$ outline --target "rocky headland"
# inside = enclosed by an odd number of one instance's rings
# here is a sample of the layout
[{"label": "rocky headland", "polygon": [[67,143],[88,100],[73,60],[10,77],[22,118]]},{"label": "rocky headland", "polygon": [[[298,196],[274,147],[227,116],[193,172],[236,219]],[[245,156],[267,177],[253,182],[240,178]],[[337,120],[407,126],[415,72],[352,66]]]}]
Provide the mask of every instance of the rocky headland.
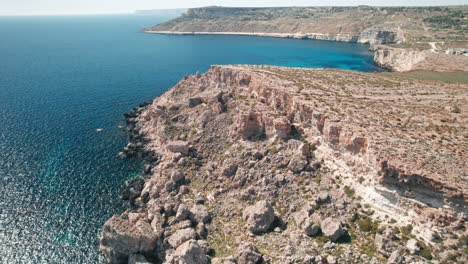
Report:
[{"label": "rocky headland", "polygon": [[165,94],[127,115],[131,141],[121,157],[140,156],[146,161],[144,178],[132,180],[122,195],[131,203],[131,209],[108,220],[103,227],[100,249],[108,263],[400,263],[466,263],[468,246],[467,223],[468,168],[466,164],[468,147],[468,85],[399,79],[377,74],[346,71],[258,66],[214,66],[206,73],[187,76]]},{"label": "rocky headland", "polygon": [[[466,21],[468,10],[467,6],[453,7],[378,7],[361,6],[357,7],[289,7],[267,8],[243,8],[209,7],[189,9],[184,15],[173,20],[145,29],[146,33],[167,34],[185,34],[243,35],[323,40],[362,43],[370,44],[375,52],[375,62],[382,67],[395,71],[427,70],[432,71],[468,71],[468,35],[468,25]],[[455,49],[466,50],[466,52],[451,52]]]}]

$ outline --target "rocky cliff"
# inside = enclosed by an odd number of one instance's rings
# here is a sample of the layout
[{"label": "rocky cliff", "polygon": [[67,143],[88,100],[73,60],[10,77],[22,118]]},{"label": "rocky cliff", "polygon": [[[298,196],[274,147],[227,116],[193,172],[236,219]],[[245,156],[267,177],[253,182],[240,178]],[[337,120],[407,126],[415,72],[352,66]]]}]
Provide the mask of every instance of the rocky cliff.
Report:
[{"label": "rocky cliff", "polygon": [[399,43],[405,39],[397,23],[384,23],[379,19],[370,19],[370,21],[362,21],[362,18],[374,13],[373,15],[381,15],[385,14],[376,9],[356,8],[338,8],[308,7],[302,8],[296,7],[274,8],[236,8],[214,7],[193,8],[180,18],[146,29],[147,32],[174,32],[188,34],[205,34],[210,33],[263,35],[281,37],[291,37],[322,40],[379,44]]},{"label": "rocky cliff", "polygon": [[456,56],[443,53],[436,53],[429,50],[419,51],[420,50],[397,48],[381,45],[373,48],[375,50],[374,59],[375,63],[381,67],[394,71],[401,72],[420,70],[444,72],[464,71],[468,71],[468,56]]},{"label": "rocky cliff", "polygon": [[101,250],[108,262],[115,263],[344,263],[407,263],[437,261],[466,262],[467,238],[466,229],[467,159],[468,86],[464,85],[394,79],[376,74],[368,74],[337,70],[298,69],[263,66],[214,66],[207,73],[188,76],[165,94],[127,116],[131,135],[131,142],[121,156],[141,155],[146,159],[145,180],[132,180],[125,196],[133,208],[119,216],[114,216],[105,224],[101,241]]}]

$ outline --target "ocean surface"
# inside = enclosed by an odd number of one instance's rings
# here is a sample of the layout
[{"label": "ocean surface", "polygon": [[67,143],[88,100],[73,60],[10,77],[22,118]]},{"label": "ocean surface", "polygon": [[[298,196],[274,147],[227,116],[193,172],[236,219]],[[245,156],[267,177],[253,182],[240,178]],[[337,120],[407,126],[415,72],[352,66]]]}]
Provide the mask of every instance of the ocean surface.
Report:
[{"label": "ocean surface", "polygon": [[379,70],[372,64],[372,56],[366,45],[305,40],[226,36],[176,36],[143,34],[141,28],[153,25],[165,19],[160,17],[129,15],[107,16],[31,17],[0,17],[0,263],[99,263],[98,233],[104,222],[113,214],[123,212],[125,205],[118,196],[125,181],[141,172],[138,161],[120,160],[116,156],[126,143],[123,114],[142,102],[152,99],[167,90],[185,75],[207,70],[211,64],[265,64],[302,67],[328,67],[367,71]]}]

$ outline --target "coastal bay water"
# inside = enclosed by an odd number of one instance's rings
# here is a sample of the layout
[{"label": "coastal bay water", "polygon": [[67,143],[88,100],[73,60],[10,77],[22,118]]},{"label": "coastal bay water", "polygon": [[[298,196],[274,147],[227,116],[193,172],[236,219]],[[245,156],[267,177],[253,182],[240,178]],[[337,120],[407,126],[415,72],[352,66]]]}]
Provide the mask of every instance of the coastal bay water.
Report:
[{"label": "coastal bay water", "polygon": [[356,44],[301,40],[235,36],[179,36],[144,34],[139,29],[159,23],[166,18],[131,15],[110,16],[0,17],[0,263],[95,263],[99,261],[97,235],[103,223],[113,214],[122,212],[126,207],[118,197],[124,181],[140,173],[139,162],[117,159],[117,153],[126,145],[123,114],[142,102],[152,99],[167,90],[185,75],[208,70],[211,64],[265,64],[300,67],[328,67],[367,71],[377,71],[367,46]]}]

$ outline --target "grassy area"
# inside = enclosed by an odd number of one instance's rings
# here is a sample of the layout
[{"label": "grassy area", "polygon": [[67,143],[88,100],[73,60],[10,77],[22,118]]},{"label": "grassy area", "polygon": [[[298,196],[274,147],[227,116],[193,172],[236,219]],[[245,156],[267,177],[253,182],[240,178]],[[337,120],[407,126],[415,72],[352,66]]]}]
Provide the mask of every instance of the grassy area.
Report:
[{"label": "grassy area", "polygon": [[441,72],[419,71],[412,72],[401,73],[397,72],[390,72],[380,73],[380,74],[399,78],[403,78],[423,80],[427,80],[440,81],[448,83],[461,83],[468,84],[468,75],[464,72],[451,72],[449,73]]}]

